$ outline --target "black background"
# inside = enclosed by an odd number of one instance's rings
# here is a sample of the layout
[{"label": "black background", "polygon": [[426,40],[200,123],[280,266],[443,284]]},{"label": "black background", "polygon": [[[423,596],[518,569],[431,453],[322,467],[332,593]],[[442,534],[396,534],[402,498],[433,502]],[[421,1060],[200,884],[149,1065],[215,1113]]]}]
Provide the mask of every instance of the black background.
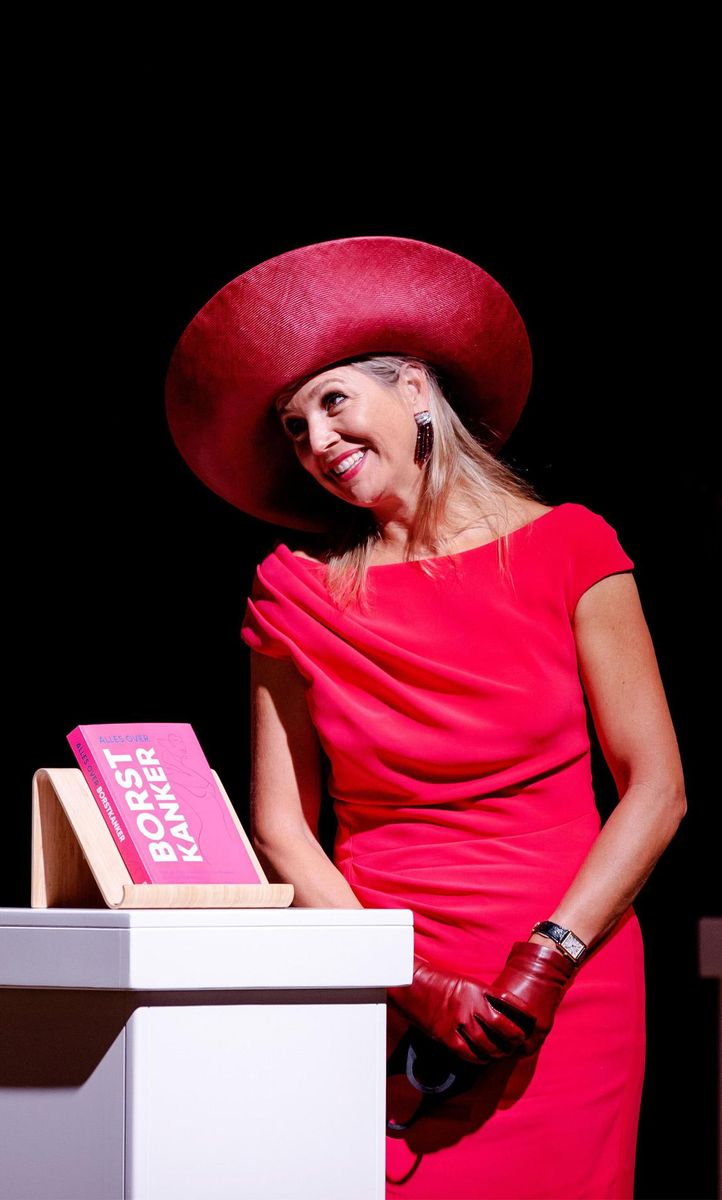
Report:
[{"label": "black background", "polygon": [[[697,977],[697,919],[720,912],[715,642],[720,514],[716,447],[713,440],[717,379],[712,360],[711,208],[694,96],[680,118],[676,85],[653,76],[614,110],[590,86],[539,113],[533,105],[490,145],[488,112],[479,96],[478,122],[464,97],[465,126],[459,127],[448,92],[446,109],[407,110],[402,96],[393,115],[348,110],[332,129],[328,107],[345,105],[345,72],[324,74],[324,110],[294,108],[307,72],[298,73],[286,98],[284,130],[252,119],[251,97],[236,98],[228,134],[219,137],[211,97],[180,89],[180,75],[134,61],[131,86],[120,71],[103,91],[100,67],[56,90],[33,134],[29,172],[16,179],[17,217],[6,231],[19,268],[13,281],[16,319],[7,357],[19,382],[10,389],[5,532],[11,566],[8,582],[8,750],[3,905],[29,905],[30,791],[34,769],[74,763],[64,735],[80,722],[190,721],[244,820],[248,820],[248,651],[238,634],[255,564],[279,533],[234,511],[193,477],[172,444],[163,413],[163,378],[175,342],[198,309],[225,282],[265,258],[299,245],[344,236],[391,234],[437,243],[479,262],[507,289],[526,322],[534,355],[534,380],[527,408],[502,456],[537,485],[546,504],[577,501],[605,515],[631,558],[682,751],[690,812],[635,903],[645,938],[648,998],[648,1059],[639,1140],[638,1197],[714,1196],[718,984]],[[609,773],[595,743],[595,786],[604,815],[616,800]]]}]

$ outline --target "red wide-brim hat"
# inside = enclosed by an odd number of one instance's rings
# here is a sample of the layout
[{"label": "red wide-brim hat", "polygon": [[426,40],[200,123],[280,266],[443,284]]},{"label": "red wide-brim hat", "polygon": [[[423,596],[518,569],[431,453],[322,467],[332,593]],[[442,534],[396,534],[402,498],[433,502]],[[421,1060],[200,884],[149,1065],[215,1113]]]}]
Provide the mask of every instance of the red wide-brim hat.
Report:
[{"label": "red wide-brim hat", "polygon": [[221,288],[190,321],[173,352],[166,377],[166,411],[174,441],[189,467],[210,489],[246,513],[278,526],[319,532],[348,517],[348,504],[326,492],[301,466],[274,406],[274,398],[289,385],[350,359],[375,353],[414,355],[436,368],[447,398],[467,427],[491,452],[497,452],[513,430],[526,403],[531,381],[531,351],[522,318],[504,289],[478,265],[449,250],[413,239],[366,235],[299,247],[257,264]]}]

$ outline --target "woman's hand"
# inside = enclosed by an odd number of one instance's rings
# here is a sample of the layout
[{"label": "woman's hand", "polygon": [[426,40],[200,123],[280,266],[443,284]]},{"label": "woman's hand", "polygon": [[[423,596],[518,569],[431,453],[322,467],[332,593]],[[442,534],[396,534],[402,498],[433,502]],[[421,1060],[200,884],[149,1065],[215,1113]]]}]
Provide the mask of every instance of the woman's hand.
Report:
[{"label": "woman's hand", "polygon": [[493,1026],[495,1013],[500,1009],[523,1033],[522,1041],[516,1045],[517,1053],[526,1056],[535,1053],[551,1029],[557,1008],[576,970],[576,963],[563,952],[552,946],[543,946],[535,942],[519,941],[514,943],[504,968],[485,993],[486,1007],[479,1012],[479,1017]]},{"label": "woman's hand", "polygon": [[[387,989],[388,1000],[402,1015],[464,1060],[477,1064],[488,1061],[490,1057],[499,1055],[499,1048],[485,1036],[484,1029],[474,1018],[475,1010],[483,1008],[485,1003],[482,984],[466,977],[459,977],[434,968],[425,960],[415,955],[413,980],[410,985]],[[518,1031],[503,1017],[511,1036]]]},{"label": "woman's hand", "polygon": [[417,955],[414,960],[414,976],[410,986],[388,989],[389,1000],[402,1015],[449,1048],[460,1058],[478,1065],[518,1052],[525,1055],[533,1054],[549,1032],[556,1010],[575,967],[574,962],[555,948],[528,942],[515,942],[501,973],[491,985],[439,971]]}]

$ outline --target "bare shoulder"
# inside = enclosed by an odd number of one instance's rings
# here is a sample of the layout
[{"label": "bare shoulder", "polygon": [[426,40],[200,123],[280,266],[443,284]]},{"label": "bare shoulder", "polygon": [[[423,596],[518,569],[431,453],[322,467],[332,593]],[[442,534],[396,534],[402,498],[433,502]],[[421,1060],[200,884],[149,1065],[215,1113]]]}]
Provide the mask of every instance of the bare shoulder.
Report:
[{"label": "bare shoulder", "polygon": [[553,506],[545,505],[538,501],[534,500],[521,499],[509,508],[509,524],[506,532],[512,532],[516,529],[532,522],[539,517],[552,510]]},{"label": "bare shoulder", "polygon": [[526,517],[529,520],[541,515],[552,510],[553,506],[543,504],[537,501],[528,501],[525,503]]}]

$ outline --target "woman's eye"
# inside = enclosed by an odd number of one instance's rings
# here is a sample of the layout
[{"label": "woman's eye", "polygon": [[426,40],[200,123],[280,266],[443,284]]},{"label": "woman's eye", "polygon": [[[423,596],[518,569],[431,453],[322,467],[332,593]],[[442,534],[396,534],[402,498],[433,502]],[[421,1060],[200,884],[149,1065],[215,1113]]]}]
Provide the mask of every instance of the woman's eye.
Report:
[{"label": "woman's eye", "polygon": [[342,400],[346,397],[341,393],[333,392],[329,392],[324,395],[323,402],[325,404],[330,400],[337,398]]},{"label": "woman's eye", "polygon": [[[285,429],[288,436],[295,440],[304,432],[306,425],[306,420],[290,418],[285,424]],[[337,403],[330,403],[333,401],[342,401],[346,399],[345,394],[331,391],[326,393],[323,397],[321,402],[323,406],[333,410],[337,407]]]}]

